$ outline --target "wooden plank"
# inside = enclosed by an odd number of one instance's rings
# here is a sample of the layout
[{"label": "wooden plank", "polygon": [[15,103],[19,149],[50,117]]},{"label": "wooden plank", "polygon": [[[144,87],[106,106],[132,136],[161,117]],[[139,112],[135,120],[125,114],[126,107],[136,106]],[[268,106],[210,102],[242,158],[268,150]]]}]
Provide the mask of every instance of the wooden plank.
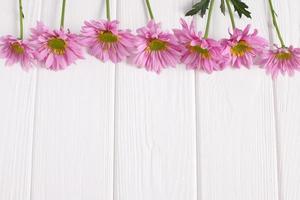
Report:
[{"label": "wooden plank", "polygon": [[[31,177],[32,139],[33,134],[35,93],[36,83],[36,71],[24,72],[18,64],[10,67],[5,66],[5,60],[0,59],[0,90],[1,94],[0,105],[0,187],[0,199],[13,200],[30,200]],[[1,36],[9,34],[18,36],[19,32],[18,1],[8,1],[0,0],[1,9],[0,16],[1,20],[0,33]],[[41,4],[36,0],[32,0],[23,4],[25,19],[24,23],[25,27],[25,35],[28,35],[29,26],[33,24],[38,17]]]},{"label": "wooden plank", "polygon": [[[250,70],[244,69],[235,70],[231,69],[209,75],[201,73],[197,73],[196,88],[198,144],[198,161],[199,193],[200,199],[211,200],[274,200],[278,199],[277,180],[276,145],[274,111],[272,84],[270,77],[267,77],[262,70],[256,67]],[[251,9],[253,18],[251,22],[253,26],[259,29],[261,35],[267,38],[268,36],[266,5],[263,1],[256,1],[246,0],[247,3]],[[228,36],[227,30],[230,25],[228,13],[226,20],[219,10],[215,10],[212,22],[211,36],[217,39]],[[235,17],[238,27],[243,28],[251,21],[243,19],[241,20]],[[204,20],[201,20],[201,28],[204,29]]]},{"label": "wooden plank", "polygon": [[[196,188],[195,114],[194,75],[192,71],[187,72],[182,65],[174,69],[163,70],[160,75],[123,63],[117,65],[116,78],[116,101],[115,142],[116,146],[115,155],[115,199],[130,200],[163,200],[167,199],[180,200],[195,200],[197,195]],[[187,4],[192,1],[180,0],[151,0],[156,21],[161,21],[164,29],[179,27],[179,18],[185,10]],[[145,1],[126,1],[118,0],[118,19],[122,22],[121,27],[135,29],[143,26],[147,23]]]},{"label": "wooden plank", "polygon": [[[279,76],[277,80],[274,83],[277,120],[278,147],[279,175],[279,182],[280,180],[279,190],[280,200],[296,200],[300,198],[300,156],[299,152],[300,142],[300,112],[299,108],[300,94],[300,77],[299,72],[293,77],[285,77]],[[299,48],[300,46],[300,39],[299,35],[300,29],[299,25],[300,15],[298,9],[300,5],[300,1],[292,0],[283,2],[274,0],[274,7],[278,15],[278,21],[282,34],[287,45],[292,45]],[[275,30],[273,30],[274,43],[279,43],[279,42],[275,34]]]},{"label": "wooden plank", "polygon": [[[82,199],[97,200],[101,199],[112,200],[113,196],[113,158],[114,118],[114,64],[108,63],[104,64],[90,56],[86,55],[86,59],[78,62],[67,70],[57,73],[41,69],[38,74],[36,130],[34,139],[33,180],[32,199],[41,200],[64,200],[68,199],[77,200]],[[105,17],[105,6],[102,1],[94,0],[83,1],[67,1],[65,25],[73,31],[78,32],[86,19],[97,19]],[[59,24],[61,0],[43,0],[42,20],[53,28],[57,28]],[[112,1],[112,8],[116,8],[115,1]],[[112,9],[112,16],[116,16],[115,9]]]}]

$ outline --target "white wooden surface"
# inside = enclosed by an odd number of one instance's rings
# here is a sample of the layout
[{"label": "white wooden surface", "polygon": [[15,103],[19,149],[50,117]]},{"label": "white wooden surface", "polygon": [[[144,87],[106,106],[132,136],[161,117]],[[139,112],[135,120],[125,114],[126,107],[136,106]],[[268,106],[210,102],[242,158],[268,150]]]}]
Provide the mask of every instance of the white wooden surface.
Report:
[{"label": "white wooden surface", "polygon": [[[42,70],[34,70],[26,74],[16,66],[9,68],[4,66],[4,61],[0,60],[0,199],[9,200],[158,200],[300,200],[300,194],[300,75],[291,78],[281,77],[274,82],[260,69],[227,70],[210,75],[186,70],[181,64],[175,69],[167,69],[159,76],[131,66],[125,63],[116,64],[102,63],[86,54],[86,60],[80,61],[69,69],[58,73]],[[42,20],[54,29],[59,23],[61,0],[25,0],[24,5],[26,35],[37,20]],[[300,45],[300,15],[298,10],[300,2],[295,0],[274,0],[283,34],[288,44]],[[66,25],[73,31],[78,32],[85,19],[105,18],[104,0],[74,1],[67,2]],[[147,18],[144,0],[112,0],[111,11],[113,17],[121,21],[121,27],[135,29],[145,25]],[[178,20],[192,4],[194,0],[152,0],[154,13],[157,21],[161,21],[165,30],[180,26]],[[261,34],[272,41],[277,42],[271,23],[266,0],[247,0],[253,14],[252,26],[259,29]],[[17,1],[0,0],[0,35],[18,33]],[[211,36],[217,39],[227,36],[227,30],[231,23],[216,10],[212,20]],[[236,17],[238,27],[242,28],[251,21],[244,19],[239,21]],[[197,27],[203,31],[205,21],[197,17]]]}]

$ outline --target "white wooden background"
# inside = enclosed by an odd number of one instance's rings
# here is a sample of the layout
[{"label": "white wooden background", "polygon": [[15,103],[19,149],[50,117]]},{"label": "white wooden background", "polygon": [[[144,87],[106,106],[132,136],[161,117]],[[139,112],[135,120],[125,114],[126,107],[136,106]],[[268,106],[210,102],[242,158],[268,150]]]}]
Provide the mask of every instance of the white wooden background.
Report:
[{"label": "white wooden background", "polygon": [[[87,55],[86,59],[64,71],[57,73],[39,69],[26,73],[16,67],[4,67],[4,60],[0,62],[0,200],[192,200],[300,200],[300,74],[292,78],[280,77],[274,82],[260,69],[227,70],[210,75],[186,70],[181,64],[175,69],[164,70],[160,76],[125,64],[102,63]],[[41,20],[55,29],[59,24],[61,0],[24,0],[24,6],[26,35],[29,35],[29,27],[35,25],[36,20]],[[300,46],[300,0],[274,0],[274,5],[279,16],[278,20],[287,43]],[[69,0],[67,4],[66,25],[73,31],[78,32],[85,19],[105,18],[104,0]],[[146,9],[143,0],[112,0],[111,10],[113,18],[120,20],[123,28],[135,29],[144,25],[147,21]],[[179,19],[192,4],[192,0],[152,0],[153,8],[157,21],[161,21],[165,29],[179,27]],[[261,34],[272,41],[277,42],[269,15],[267,0],[246,0],[253,14],[252,24],[259,29]],[[0,0],[0,35],[18,32],[18,17],[17,0]],[[212,21],[211,36],[217,39],[227,36],[227,30],[230,25],[229,19],[222,16],[216,6]],[[251,21],[245,19],[241,20],[236,19],[239,27],[243,27]],[[204,20],[197,17],[198,29],[204,29]]]}]

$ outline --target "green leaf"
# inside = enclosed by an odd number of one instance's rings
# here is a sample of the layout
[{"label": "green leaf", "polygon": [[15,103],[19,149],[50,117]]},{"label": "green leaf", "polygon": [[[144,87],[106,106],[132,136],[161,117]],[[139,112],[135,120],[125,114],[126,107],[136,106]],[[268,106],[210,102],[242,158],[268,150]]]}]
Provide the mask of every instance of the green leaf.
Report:
[{"label": "green leaf", "polygon": [[198,13],[200,11],[196,9],[192,9],[188,11],[185,15],[186,16],[192,16]]},{"label": "green leaf", "polygon": [[224,16],[225,14],[225,0],[221,0],[221,4],[220,7],[221,11],[223,14]]},{"label": "green leaf", "polygon": [[232,3],[234,7],[234,9],[238,14],[241,19],[242,15],[244,15],[249,18],[251,18],[251,13],[248,9],[248,7],[245,3],[240,0],[230,0]]},{"label": "green leaf", "polygon": [[201,1],[193,5],[191,10],[190,10],[184,15],[187,16],[192,16],[198,13],[199,13],[202,18],[205,15],[206,11],[208,8],[210,1],[211,0],[201,0]]}]

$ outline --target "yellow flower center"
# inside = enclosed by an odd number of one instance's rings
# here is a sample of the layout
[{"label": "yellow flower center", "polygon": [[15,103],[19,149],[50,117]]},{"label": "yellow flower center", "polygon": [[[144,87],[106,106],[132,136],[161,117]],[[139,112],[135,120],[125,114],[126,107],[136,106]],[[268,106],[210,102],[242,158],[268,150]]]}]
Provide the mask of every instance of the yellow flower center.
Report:
[{"label": "yellow flower center", "polygon": [[289,51],[284,51],[286,52],[280,52],[275,55],[275,57],[279,60],[287,60],[291,59],[292,55],[293,54]]},{"label": "yellow flower center", "polygon": [[151,52],[152,51],[161,51],[166,49],[167,43],[161,40],[157,39],[154,39],[150,41],[148,45],[148,46]]},{"label": "yellow flower center", "polygon": [[49,40],[48,40],[47,44],[49,48],[50,48],[53,53],[60,55],[64,54],[67,46],[66,42],[62,39],[58,38],[53,38]]},{"label": "yellow flower center", "polygon": [[98,38],[99,41],[105,43],[114,43],[118,41],[118,37],[111,32],[109,31],[103,31],[99,33]]},{"label": "yellow flower center", "polygon": [[241,40],[242,41],[239,41],[236,45],[231,48],[231,53],[236,56],[239,57],[246,55],[244,54],[251,51],[252,51],[252,47],[245,41]]},{"label": "yellow flower center", "polygon": [[190,46],[190,50],[193,52],[197,53],[203,58],[210,58],[211,55],[210,54],[209,50],[206,49],[199,46]]},{"label": "yellow flower center", "polygon": [[11,49],[14,53],[19,55],[23,54],[25,50],[24,49],[18,42],[13,42],[15,43],[12,43],[10,47],[11,47]]}]

